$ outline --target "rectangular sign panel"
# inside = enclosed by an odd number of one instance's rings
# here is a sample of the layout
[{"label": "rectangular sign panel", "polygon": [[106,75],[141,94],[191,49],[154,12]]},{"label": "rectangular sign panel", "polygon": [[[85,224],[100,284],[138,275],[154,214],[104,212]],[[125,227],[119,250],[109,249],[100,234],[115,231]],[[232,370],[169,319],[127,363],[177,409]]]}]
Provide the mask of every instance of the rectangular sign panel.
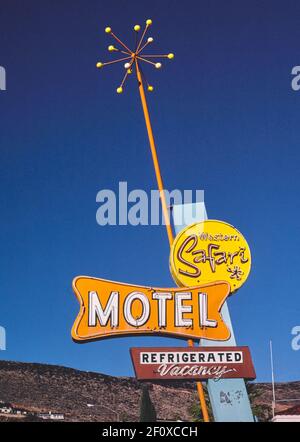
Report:
[{"label": "rectangular sign panel", "polygon": [[79,342],[118,336],[142,334],[171,335],[175,337],[197,339],[201,337],[212,340],[226,340],[230,338],[230,332],[220,313],[221,308],[230,292],[229,283],[224,281],[201,285],[189,288],[157,288],[133,285],[94,278],[81,276],[76,278],[73,282],[73,288],[80,304],[80,310],[72,329],[72,336],[74,340]]},{"label": "rectangular sign panel", "polygon": [[197,380],[231,378],[240,378],[255,379],[256,375],[248,347],[210,347],[204,348],[194,347],[182,348],[184,347],[159,348],[131,348],[130,351],[137,379],[142,380]]}]

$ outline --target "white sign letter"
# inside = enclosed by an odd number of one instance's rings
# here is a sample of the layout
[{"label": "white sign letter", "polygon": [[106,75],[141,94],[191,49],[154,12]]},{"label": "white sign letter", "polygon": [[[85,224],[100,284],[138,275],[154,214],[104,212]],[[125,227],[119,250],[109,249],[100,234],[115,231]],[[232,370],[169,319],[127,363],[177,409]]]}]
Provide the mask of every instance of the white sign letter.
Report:
[{"label": "white sign letter", "polygon": [[183,314],[186,313],[192,313],[192,305],[186,306],[183,305],[183,300],[191,300],[192,296],[191,292],[187,292],[183,293],[182,292],[180,293],[175,293],[175,326],[178,327],[191,327],[193,324],[193,320],[189,318],[183,318]]},{"label": "white sign letter", "polygon": [[[124,316],[127,323],[133,326],[137,327],[141,326],[145,324],[149,318],[150,312],[150,306],[148,298],[142,293],[138,292],[131,292],[127,297],[124,304]],[[131,311],[132,303],[136,300],[137,300],[141,301],[142,305],[142,313],[140,317],[134,318]]]},{"label": "white sign letter", "polygon": [[101,326],[106,326],[110,318],[111,327],[116,327],[118,324],[118,306],[119,292],[111,292],[111,293],[106,306],[104,310],[103,309],[98,296],[97,292],[93,291],[89,291],[89,305],[88,326],[92,327],[96,325],[98,319]]},{"label": "white sign letter", "polygon": [[158,323],[159,327],[166,327],[167,312],[166,311],[166,301],[172,299],[172,294],[170,293],[155,293],[157,292],[153,293],[152,298],[158,300]]},{"label": "white sign letter", "polygon": [[205,293],[199,293],[199,309],[200,315],[199,319],[200,327],[216,327],[217,325],[217,321],[208,319],[207,298],[207,294]]}]

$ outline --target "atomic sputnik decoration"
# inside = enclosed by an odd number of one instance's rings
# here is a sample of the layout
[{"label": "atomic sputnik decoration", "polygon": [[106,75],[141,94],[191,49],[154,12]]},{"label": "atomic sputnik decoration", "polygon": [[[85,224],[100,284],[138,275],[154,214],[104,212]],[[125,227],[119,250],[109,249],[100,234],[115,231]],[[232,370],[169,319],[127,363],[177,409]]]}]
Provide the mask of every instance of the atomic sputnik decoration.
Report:
[{"label": "atomic sputnik decoration", "polygon": [[105,32],[113,37],[121,47],[117,47],[113,45],[108,45],[108,51],[126,55],[126,56],[107,62],[97,62],[96,67],[100,69],[108,65],[124,62],[124,67],[126,71],[120,85],[116,90],[118,94],[122,93],[126,81],[129,75],[132,74],[132,69],[135,64],[137,70],[139,69],[144,80],[147,85],[147,90],[152,93],[154,87],[148,83],[144,73],[141,68],[141,63],[143,62],[151,65],[158,69],[162,67],[162,63],[152,60],[162,58],[173,59],[175,54],[171,53],[162,55],[143,54],[143,50],[155,40],[151,36],[144,40],[148,29],[152,24],[152,19],[147,19],[145,27],[140,39],[138,39],[138,34],[141,29],[141,25],[135,25],[133,29],[136,34],[134,52],[115,35],[110,27],[105,27]]}]

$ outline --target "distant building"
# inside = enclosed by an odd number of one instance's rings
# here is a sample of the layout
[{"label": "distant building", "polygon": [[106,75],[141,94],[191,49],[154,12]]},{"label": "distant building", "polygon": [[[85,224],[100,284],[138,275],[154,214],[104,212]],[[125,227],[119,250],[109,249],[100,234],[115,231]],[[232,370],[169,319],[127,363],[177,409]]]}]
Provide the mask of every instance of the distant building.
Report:
[{"label": "distant building", "polygon": [[11,404],[7,402],[5,402],[1,400],[0,403],[0,413],[7,414],[12,413],[12,410],[13,408]]},{"label": "distant building", "polygon": [[27,414],[27,410],[20,408],[16,407],[13,405],[9,403],[6,403],[2,401],[0,401],[0,413],[5,414],[25,415]]},{"label": "distant building", "polygon": [[11,407],[3,406],[1,407],[0,408],[0,413],[8,414],[12,413],[13,409]]},{"label": "distant building", "polygon": [[12,413],[18,415],[27,415],[27,410],[20,408],[14,408],[13,406],[12,411]]},{"label": "distant building", "polygon": [[38,417],[45,420],[50,420],[48,419],[55,420],[64,420],[64,414],[60,413],[55,413],[50,412],[46,413],[41,413],[37,414]]},{"label": "distant building", "polygon": [[292,407],[277,413],[272,420],[272,422],[300,422],[300,404],[296,406]]},{"label": "distant building", "polygon": [[50,413],[50,419],[57,420],[64,420],[64,414],[58,413],[53,413],[55,414]]}]

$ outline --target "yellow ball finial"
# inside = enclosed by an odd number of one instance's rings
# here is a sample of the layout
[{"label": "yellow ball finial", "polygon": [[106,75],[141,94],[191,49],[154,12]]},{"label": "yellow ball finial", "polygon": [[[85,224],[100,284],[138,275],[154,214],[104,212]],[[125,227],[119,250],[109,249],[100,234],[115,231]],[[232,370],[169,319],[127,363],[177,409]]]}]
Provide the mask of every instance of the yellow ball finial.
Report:
[{"label": "yellow ball finial", "polygon": [[106,33],[111,33],[112,31],[110,27],[106,27],[105,30]]},{"label": "yellow ball finial", "polygon": [[169,58],[167,59],[173,59],[174,58],[174,54],[173,53],[169,53],[167,57]]},{"label": "yellow ball finial", "polygon": [[113,45],[109,45],[111,46],[108,46],[108,51],[112,52],[113,51],[117,51],[117,50]]},{"label": "yellow ball finial", "polygon": [[123,88],[122,87],[118,87],[116,91],[117,91],[118,94],[121,94],[123,92]]},{"label": "yellow ball finial", "polygon": [[148,88],[147,88],[149,92],[152,92],[154,89],[154,87],[150,85],[148,85]]},{"label": "yellow ball finial", "polygon": [[140,32],[140,27],[141,29],[140,25],[135,25],[134,27],[134,31],[138,32],[139,30]]},{"label": "yellow ball finial", "polygon": [[102,68],[103,67],[103,63],[99,62],[97,62],[96,65],[97,68]]},{"label": "yellow ball finial", "polygon": [[130,69],[128,69],[127,72],[128,74],[132,74],[132,70]]},{"label": "yellow ball finial", "polygon": [[153,37],[149,37],[147,40],[148,43],[152,43],[154,41]]},{"label": "yellow ball finial", "polygon": [[152,24],[152,20],[151,19],[147,19],[146,21],[146,25],[150,26]]},{"label": "yellow ball finial", "polygon": [[161,63],[156,63],[155,66],[157,69],[160,69],[162,65]]}]

